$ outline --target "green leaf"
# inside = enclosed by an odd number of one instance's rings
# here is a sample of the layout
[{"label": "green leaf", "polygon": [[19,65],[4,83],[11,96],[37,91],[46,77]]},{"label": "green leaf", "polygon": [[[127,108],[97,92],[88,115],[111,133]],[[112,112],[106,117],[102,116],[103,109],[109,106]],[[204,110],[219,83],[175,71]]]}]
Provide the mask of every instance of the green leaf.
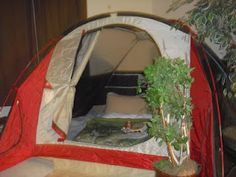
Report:
[{"label": "green leaf", "polygon": [[[195,5],[193,9],[187,13],[189,14],[183,18],[184,22],[195,27],[196,31],[198,35],[199,41],[203,41],[207,38],[213,43],[217,44],[219,50],[225,49],[226,53],[224,59],[226,62],[226,68],[225,68],[228,73],[234,71],[232,72],[236,73],[236,55],[235,46],[236,40],[235,36],[236,32],[236,17],[235,13],[236,1],[234,0],[229,0],[225,1],[221,0],[212,0],[208,1],[204,0],[197,0]],[[177,7],[180,7],[188,1],[182,0],[176,0],[171,6],[170,10],[176,10]],[[226,83],[225,79],[219,78],[218,76],[217,81],[221,81],[223,87],[229,91],[230,91],[230,83]],[[236,91],[233,91],[235,95]]]},{"label": "green leaf", "polygon": [[158,143],[159,146],[162,146],[163,142],[163,140],[160,140]]},{"label": "green leaf", "polygon": [[147,125],[148,127],[152,127],[152,123],[151,122],[147,122]]},{"label": "green leaf", "polygon": [[172,126],[171,126],[167,128],[166,131],[166,137],[169,142],[173,141],[175,139],[176,133],[176,129]]},{"label": "green leaf", "polygon": [[155,163],[154,162],[154,167],[158,169],[162,169],[167,167],[171,167],[171,164],[169,160],[161,160],[159,161]]},{"label": "green leaf", "polygon": [[[171,143],[176,150],[180,149],[181,145],[187,142],[187,137],[182,137],[181,132],[181,128],[180,124],[184,116],[184,118],[188,129],[191,125],[191,115],[192,107],[191,98],[185,94],[190,87],[193,80],[191,76],[192,69],[187,66],[183,59],[179,58],[175,58],[161,57],[161,56],[156,58],[153,64],[145,68],[144,73],[144,79],[146,83],[144,84],[147,88],[143,90],[143,96],[147,102],[150,108],[153,112],[153,116],[151,120],[147,123],[148,127],[148,131],[149,135],[154,137],[155,139],[159,141],[159,145],[162,145],[163,141]],[[166,120],[168,114],[168,122]],[[166,121],[164,126],[163,122]]]},{"label": "green leaf", "polygon": [[188,137],[186,136],[184,137],[182,137],[179,142],[181,144],[186,144],[188,140]]},{"label": "green leaf", "polygon": [[180,145],[180,144],[176,142],[172,144],[175,150],[178,151],[179,151],[181,146]]}]

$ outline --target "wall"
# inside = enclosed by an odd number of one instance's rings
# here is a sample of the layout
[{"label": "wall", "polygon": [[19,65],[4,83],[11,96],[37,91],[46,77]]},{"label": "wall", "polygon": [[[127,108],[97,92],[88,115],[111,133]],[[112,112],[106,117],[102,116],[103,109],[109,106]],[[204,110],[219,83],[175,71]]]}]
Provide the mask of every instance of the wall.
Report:
[{"label": "wall", "polygon": [[89,17],[102,13],[112,12],[117,11],[132,11],[148,13],[151,11],[152,11],[152,0],[87,0],[87,13],[88,17]]},{"label": "wall", "polygon": [[[86,18],[86,0],[59,0],[55,1],[43,0],[14,0],[10,1],[6,0],[2,0],[0,7],[0,107],[5,97],[16,78],[38,49],[40,49],[49,39],[60,35],[64,31],[71,26],[78,23],[82,19]],[[33,15],[33,14],[35,14],[35,19]]]},{"label": "wall", "polygon": [[166,13],[167,10],[171,4],[173,0],[98,0],[87,0],[87,11],[88,17],[89,17],[102,13],[117,11],[128,11],[141,12],[155,15],[166,18],[175,18],[175,19],[183,16],[186,12],[192,8],[194,3],[185,5],[180,8],[174,12]]},{"label": "wall", "polygon": [[172,0],[153,0],[152,3],[152,14],[169,19],[177,19],[182,17],[190,10],[194,7],[194,1],[193,3],[184,5],[179,8],[175,11],[170,11],[168,14],[167,11],[172,3],[174,1]]}]

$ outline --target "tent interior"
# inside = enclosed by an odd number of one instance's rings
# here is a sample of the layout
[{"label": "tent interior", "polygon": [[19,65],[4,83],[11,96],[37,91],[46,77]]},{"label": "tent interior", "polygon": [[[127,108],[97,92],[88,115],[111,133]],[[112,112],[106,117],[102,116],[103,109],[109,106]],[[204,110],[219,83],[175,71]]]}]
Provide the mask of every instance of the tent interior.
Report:
[{"label": "tent interior", "polygon": [[[142,142],[150,138],[147,132],[147,128],[145,122],[152,117],[145,103],[144,99],[137,95],[138,80],[142,78],[144,68],[153,62],[154,58],[161,53],[152,38],[145,32],[135,28],[125,27],[108,27],[100,30],[100,33],[90,55],[83,72],[76,86],[73,110],[73,116],[67,137],[67,139],[85,143],[89,143],[108,146],[128,147]],[[95,32],[91,32],[83,36],[76,56],[77,60],[74,69],[75,70],[80,57],[84,55],[88,49],[91,39]]]}]

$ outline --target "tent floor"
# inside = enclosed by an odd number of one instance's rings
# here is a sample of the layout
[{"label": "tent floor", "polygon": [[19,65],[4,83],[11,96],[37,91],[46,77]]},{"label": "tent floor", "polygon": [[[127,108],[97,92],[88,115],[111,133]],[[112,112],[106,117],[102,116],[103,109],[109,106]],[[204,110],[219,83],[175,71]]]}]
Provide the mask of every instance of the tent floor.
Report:
[{"label": "tent floor", "polygon": [[135,177],[139,176],[146,177],[154,177],[156,172],[149,170],[140,169],[109,165],[104,164],[89,162],[85,162],[74,160],[61,159],[55,158],[30,158],[4,171],[0,172],[0,177],[33,177],[31,176],[38,177],[65,177],[63,176],[70,177],[118,177],[116,176],[125,177]]}]

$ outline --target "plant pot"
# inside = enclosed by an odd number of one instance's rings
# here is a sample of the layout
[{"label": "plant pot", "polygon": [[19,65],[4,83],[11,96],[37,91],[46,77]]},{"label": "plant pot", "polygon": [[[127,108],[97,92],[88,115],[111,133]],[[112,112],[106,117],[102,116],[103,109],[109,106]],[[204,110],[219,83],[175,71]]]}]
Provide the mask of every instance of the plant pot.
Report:
[{"label": "plant pot", "polygon": [[156,177],[198,177],[199,174],[201,170],[201,167],[193,160],[189,159],[185,159],[180,166],[177,167],[167,166],[160,170],[161,169],[154,165],[154,168],[156,172]]},{"label": "plant pot", "polygon": [[198,174],[200,173],[190,175],[182,176],[176,176],[170,175],[161,171],[161,170],[155,168],[155,175],[156,173],[155,177],[198,177]]}]

